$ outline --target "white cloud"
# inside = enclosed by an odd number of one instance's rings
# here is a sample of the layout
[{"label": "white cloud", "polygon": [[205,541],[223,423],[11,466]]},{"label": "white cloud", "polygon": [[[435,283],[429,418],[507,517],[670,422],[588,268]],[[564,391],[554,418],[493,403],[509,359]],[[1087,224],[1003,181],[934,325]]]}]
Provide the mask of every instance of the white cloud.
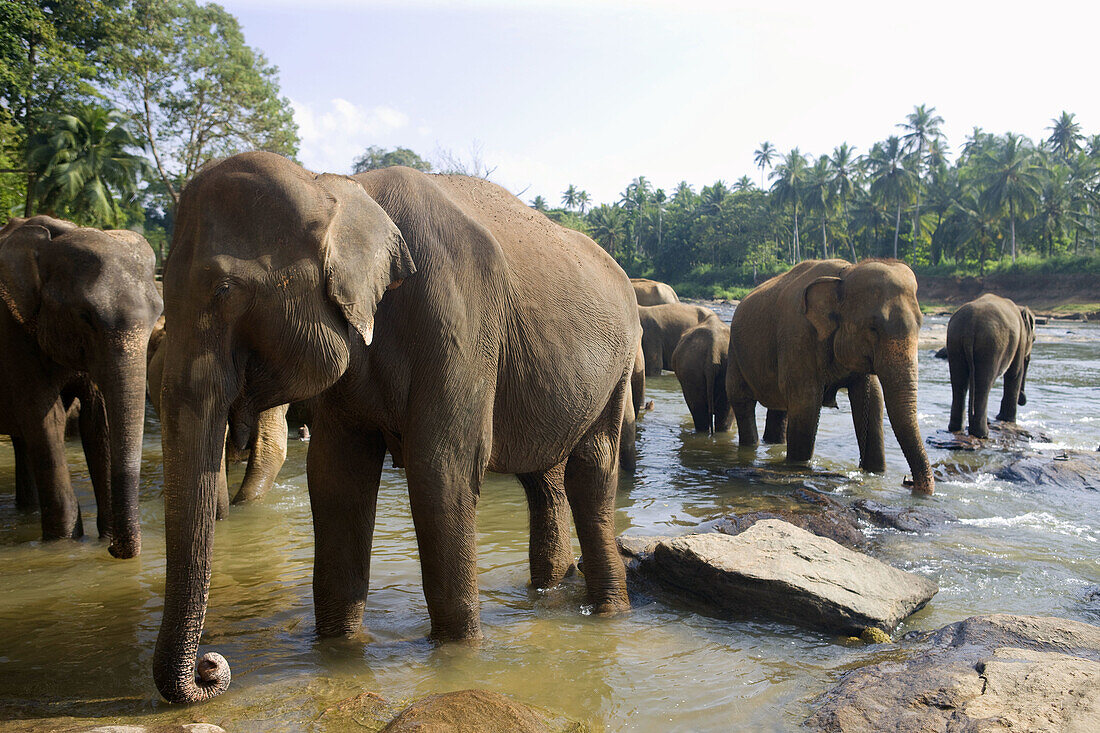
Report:
[{"label": "white cloud", "polygon": [[382,105],[366,108],[342,98],[333,98],[325,105],[312,105],[291,99],[291,104],[301,139],[299,157],[306,168],[321,172],[350,172],[353,160],[371,144],[384,144],[389,136],[408,127],[409,119],[406,114],[390,106]]}]

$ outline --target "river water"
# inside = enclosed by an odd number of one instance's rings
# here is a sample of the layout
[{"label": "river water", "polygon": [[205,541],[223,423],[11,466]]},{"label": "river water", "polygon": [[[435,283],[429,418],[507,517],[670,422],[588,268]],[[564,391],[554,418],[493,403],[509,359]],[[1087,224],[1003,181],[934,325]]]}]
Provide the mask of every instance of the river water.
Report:
[{"label": "river water", "polygon": [[[890,647],[868,646],[766,620],[722,620],[667,601],[636,597],[631,614],[597,619],[585,614],[583,583],[577,576],[547,593],[528,590],[526,510],[523,491],[511,476],[488,476],[479,502],[480,572],[484,641],[478,646],[430,644],[413,530],[402,475],[391,468],[383,473],[364,639],[319,641],[314,634],[311,590],[312,534],[305,475],[307,443],[293,441],[276,489],[259,505],[236,508],[217,526],[213,583],[202,648],[225,654],[234,672],[230,692],[204,705],[178,709],[161,701],[151,679],[151,660],[161,614],[164,565],[159,426],[148,418],[142,492],[143,556],[132,561],[113,561],[99,541],[40,543],[38,519],[15,513],[11,445],[0,442],[0,729],[49,730],[74,722],[93,724],[209,721],[233,731],[343,730],[321,714],[343,700],[369,690],[395,703],[442,691],[479,687],[497,690],[586,723],[594,730],[792,730],[807,716],[812,700],[847,669],[897,653]],[[978,613],[1040,613],[1100,623],[1098,607],[1085,601],[1086,590],[1100,581],[1100,492],[1011,484],[994,479],[989,467],[1005,458],[1005,449],[987,448],[972,454],[929,449],[940,476],[935,497],[915,498],[901,485],[907,469],[892,434],[887,436],[887,474],[861,475],[845,395],[838,410],[824,410],[809,485],[846,497],[865,497],[896,505],[932,505],[960,518],[923,535],[872,529],[872,555],[938,581],[941,592],[898,630],[931,629]],[[620,532],[674,535],[724,513],[780,506],[792,486],[729,476],[730,466],[780,462],[782,448],[738,451],[735,434],[696,436],[673,374],[667,373],[646,385],[656,408],[640,420],[638,472],[621,480],[618,519]],[[1039,328],[1020,425],[1051,439],[1032,448],[1095,450],[1100,438],[1100,327],[1058,323]],[[950,397],[947,363],[931,356],[946,321],[929,317],[920,358],[920,420],[925,436],[946,427]],[[68,446],[87,531],[94,536],[94,500],[77,441]]]}]

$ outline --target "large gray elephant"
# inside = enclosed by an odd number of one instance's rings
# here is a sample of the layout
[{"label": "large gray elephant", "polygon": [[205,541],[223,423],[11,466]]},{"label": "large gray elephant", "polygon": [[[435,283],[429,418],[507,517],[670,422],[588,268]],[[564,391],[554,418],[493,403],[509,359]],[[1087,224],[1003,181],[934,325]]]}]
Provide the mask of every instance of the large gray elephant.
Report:
[{"label": "large gray elephant", "polygon": [[696,432],[723,432],[728,430],[733,420],[733,414],[726,395],[726,379],[730,334],[730,327],[715,318],[708,318],[704,322],[686,331],[673,353],[672,364],[693,419]]},{"label": "large gray elephant", "polygon": [[1029,308],[1017,306],[1012,300],[991,294],[986,294],[960,307],[952,316],[947,327],[947,351],[952,389],[952,403],[948,429],[952,432],[961,431],[963,410],[969,391],[968,434],[981,438],[989,437],[987,415],[989,394],[996,379],[1004,374],[1004,390],[997,421],[1016,422],[1017,404],[1026,406],[1025,383],[1035,337],[1035,317]]},{"label": "large gray elephant", "polygon": [[642,347],[646,376],[659,376],[663,369],[672,369],[672,356],[675,349],[684,333],[709,319],[720,320],[715,312],[705,307],[680,303],[651,306],[639,306],[638,311],[642,332]]},{"label": "large gray elephant", "polygon": [[227,424],[239,446],[245,442],[259,413],[276,405],[313,398],[308,480],[315,533],[314,600],[317,632],[324,637],[360,630],[367,589],[379,478],[386,449],[403,458],[433,639],[470,639],[480,635],[475,508],[485,470],[517,474],[529,498],[531,577],[537,587],[553,586],[573,566],[567,521],[571,510],[584,556],[589,604],[600,615],[629,608],[624,567],[615,544],[615,494],[620,433],[639,331],[629,280],[612,258],[593,242],[576,239],[494,183],[460,176],[432,176],[404,168],[388,168],[355,176],[314,175],[276,154],[250,153],[227,158],[200,171],[182,193],[165,280],[166,316],[169,328],[162,399],[166,516],[166,598],[154,659],[154,677],[161,694],[174,703],[204,700],[226,690],[231,674],[224,658],[210,652],[194,667],[208,596],[218,475]]},{"label": "large gray elephant", "polygon": [[[13,220],[0,233],[0,371],[5,377],[0,389],[0,433],[9,434],[31,474],[18,483],[25,488],[34,485],[41,514],[43,539],[76,538],[83,534],[80,510],[72,486],[64,450],[65,411],[74,398],[80,400],[81,434],[98,505],[97,526],[101,537],[110,538],[109,552],[117,558],[137,556],[141,547],[138,494],[144,420],[145,346],[162,304],[154,283],[154,254],[146,240],[133,232],[78,228],[72,223],[44,216]],[[32,498],[23,495],[19,503],[28,506]]]},{"label": "large gray elephant", "polygon": [[914,493],[933,493],[934,481],[917,422],[917,345],[922,316],[916,297],[917,281],[911,270],[902,262],[869,260],[853,265],[843,260],[809,260],[755,288],[739,305],[732,320],[726,391],[733,407],[741,446],[755,446],[758,441],[754,407],[758,401],[769,409],[769,437],[781,443],[784,419],[788,461],[807,461],[812,457],[822,403],[842,387],[848,390],[862,469],[878,472],[884,471],[883,401],[892,427],[912,472]]},{"label": "large gray elephant", "polygon": [[645,278],[630,278],[639,306],[651,306],[672,303],[679,303],[680,301],[676,293],[672,287],[665,283]]},{"label": "large gray elephant", "polygon": [[[259,413],[245,450],[240,450],[227,438],[225,452],[218,480],[217,520],[226,516],[230,502],[226,472],[227,464],[231,462],[246,462],[246,468],[242,483],[232,500],[233,505],[260,499],[272,488],[287,455],[287,415],[290,405],[282,404]],[[161,394],[166,350],[164,341],[166,337],[165,320],[162,316],[157,322],[150,337],[147,356],[147,384],[150,401],[159,418],[161,414]]]}]

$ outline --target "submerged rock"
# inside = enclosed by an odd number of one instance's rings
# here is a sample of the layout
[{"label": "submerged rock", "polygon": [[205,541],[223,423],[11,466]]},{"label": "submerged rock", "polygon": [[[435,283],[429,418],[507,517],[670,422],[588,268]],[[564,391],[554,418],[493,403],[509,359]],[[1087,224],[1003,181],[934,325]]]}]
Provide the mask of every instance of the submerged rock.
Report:
[{"label": "submerged rock", "polygon": [[575,729],[575,725],[561,718],[517,702],[502,694],[486,690],[473,689],[433,695],[420,700],[405,709],[383,729],[383,733],[547,733]]},{"label": "submerged rock", "polygon": [[780,519],[822,537],[826,537],[846,547],[856,549],[866,544],[866,538],[859,526],[857,516],[847,507],[829,496],[804,489],[798,489],[789,496],[794,502],[790,509],[761,510],[740,514],[731,514],[708,523],[709,528],[728,535],[740,534],[759,521],[767,519]]},{"label": "submerged rock", "polygon": [[704,610],[736,615],[760,614],[809,627],[858,636],[867,626],[891,631],[900,621],[924,605],[939,590],[935,583],[923,577],[905,572],[781,520],[765,518],[734,537],[720,533],[697,534],[674,538],[621,538],[620,545],[627,557],[628,570],[663,589],[694,600]]},{"label": "submerged rock", "polygon": [[887,505],[869,499],[859,499],[852,504],[853,509],[869,521],[881,527],[888,527],[909,532],[925,532],[936,526],[957,520],[955,516],[945,510],[934,507],[922,506],[899,507]]},{"label": "submerged rock", "polygon": [[1010,482],[1034,484],[1051,484],[1067,488],[1078,489],[1100,490],[1100,452],[1065,452],[1058,455],[1032,455],[1023,457],[996,471],[996,477]]},{"label": "submerged rock", "polygon": [[926,650],[904,662],[889,661],[853,670],[815,703],[816,711],[807,721],[807,728],[825,731],[981,731],[994,730],[1045,731],[1100,731],[1100,627],[1064,619],[1024,616],[996,615],[966,619],[929,634],[910,634],[905,639],[926,644]]}]

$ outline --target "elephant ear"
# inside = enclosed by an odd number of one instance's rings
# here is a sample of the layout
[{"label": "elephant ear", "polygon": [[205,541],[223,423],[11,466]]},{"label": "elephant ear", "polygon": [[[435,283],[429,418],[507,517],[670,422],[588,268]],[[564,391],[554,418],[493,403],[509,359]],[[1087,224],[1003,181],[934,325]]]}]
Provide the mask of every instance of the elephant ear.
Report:
[{"label": "elephant ear", "polygon": [[841,278],[834,276],[824,276],[817,279],[804,289],[802,301],[802,312],[811,323],[816,331],[819,340],[825,340],[836,330],[839,324],[839,311]]},{"label": "elephant ear", "polygon": [[1035,317],[1029,307],[1025,306],[1020,307],[1020,312],[1025,325],[1026,331],[1033,340],[1034,337],[1036,325]]},{"label": "elephant ear", "polygon": [[387,289],[395,288],[405,279],[416,272],[415,264],[399,229],[380,206],[369,196],[359,183],[345,176],[321,174],[315,180],[336,202],[322,245],[322,262],[328,298],[341,309],[351,328],[359,334],[367,346],[372,342],[375,311]]},{"label": "elephant ear", "polygon": [[36,319],[41,305],[42,284],[39,268],[39,248],[51,240],[50,231],[43,226],[25,225],[11,232],[0,245],[0,296],[15,320],[30,331],[34,331]]}]

